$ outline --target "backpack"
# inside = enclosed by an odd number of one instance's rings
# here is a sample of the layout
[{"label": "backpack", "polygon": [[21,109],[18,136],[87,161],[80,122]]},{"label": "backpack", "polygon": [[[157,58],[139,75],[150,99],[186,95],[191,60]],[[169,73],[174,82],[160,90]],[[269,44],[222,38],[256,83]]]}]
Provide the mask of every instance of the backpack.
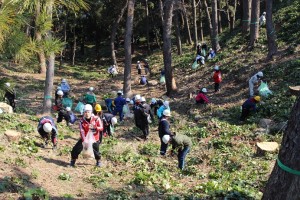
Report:
[{"label": "backpack", "polygon": [[73,114],[75,113],[71,113],[70,116],[70,123],[73,124],[74,124],[77,119],[76,115]]}]

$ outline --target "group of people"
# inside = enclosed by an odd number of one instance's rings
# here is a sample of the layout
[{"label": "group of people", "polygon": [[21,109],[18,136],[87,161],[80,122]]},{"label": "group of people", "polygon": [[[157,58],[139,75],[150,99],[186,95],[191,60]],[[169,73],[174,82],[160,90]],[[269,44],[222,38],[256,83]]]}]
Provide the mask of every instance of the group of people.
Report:
[{"label": "group of people", "polygon": [[208,48],[206,43],[203,43],[202,45],[199,43],[196,48],[196,62],[201,65],[204,65],[205,64],[205,60],[210,60],[214,58],[215,58],[216,54],[214,50],[211,48],[207,51]]}]

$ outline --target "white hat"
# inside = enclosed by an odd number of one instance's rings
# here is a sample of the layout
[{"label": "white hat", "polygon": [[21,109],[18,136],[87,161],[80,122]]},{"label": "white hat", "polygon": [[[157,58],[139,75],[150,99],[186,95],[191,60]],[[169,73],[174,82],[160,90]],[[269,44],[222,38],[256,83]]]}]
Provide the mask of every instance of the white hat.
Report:
[{"label": "white hat", "polygon": [[137,63],[140,63],[140,61],[137,61]]},{"label": "white hat", "polygon": [[141,98],[141,97],[138,93],[135,97],[135,100],[140,100]]},{"label": "white hat", "polygon": [[60,82],[65,83],[67,82],[66,79],[61,79],[63,80]]},{"label": "white hat", "polygon": [[133,100],[130,100],[129,104],[133,105],[134,104]]},{"label": "white hat", "polygon": [[261,13],[264,15],[266,15],[266,12]]},{"label": "white hat", "polygon": [[52,130],[52,125],[49,123],[45,123],[43,126],[43,130],[48,133],[50,133]]},{"label": "white hat", "polygon": [[66,111],[71,111],[71,108],[70,107],[66,107]]},{"label": "white hat", "polygon": [[117,118],[116,117],[112,117],[111,121],[112,125],[118,124],[117,123]]},{"label": "white hat", "polygon": [[141,102],[146,102],[146,99],[143,97],[141,97]]},{"label": "white hat", "polygon": [[91,105],[90,104],[86,104],[84,107],[84,111],[93,111],[93,109]]},{"label": "white hat", "polygon": [[169,109],[165,109],[163,112],[163,115],[169,117],[171,116],[171,113]]},{"label": "white hat", "polygon": [[207,89],[205,88],[204,87],[201,91],[204,93],[207,93]]},{"label": "white hat", "polygon": [[170,139],[170,135],[165,135],[162,137],[162,141],[166,144],[168,143]]},{"label": "white hat", "polygon": [[126,98],[126,102],[130,102],[130,98]]},{"label": "white hat", "polygon": [[116,67],[116,65],[113,65],[113,67]]},{"label": "white hat", "polygon": [[57,95],[62,96],[63,95],[63,91],[62,90],[58,90],[60,91],[57,91]]},{"label": "white hat", "polygon": [[209,51],[212,51],[214,49],[210,48]]},{"label": "white hat", "polygon": [[263,77],[263,72],[259,71],[257,74],[258,76]]},{"label": "white hat", "polygon": [[95,88],[91,87],[90,86],[89,91],[93,91],[94,89]]},{"label": "white hat", "polygon": [[164,101],[163,103],[165,107],[169,107],[169,101]]},{"label": "white hat", "polygon": [[152,102],[153,104],[157,102],[155,98],[152,98],[151,100],[151,104]]},{"label": "white hat", "polygon": [[10,87],[10,83],[8,82],[4,84],[8,87]]},{"label": "white hat", "polygon": [[215,66],[214,69],[215,70],[219,70],[219,66]]},{"label": "white hat", "polygon": [[120,90],[116,93],[118,94],[122,94],[122,91]]}]

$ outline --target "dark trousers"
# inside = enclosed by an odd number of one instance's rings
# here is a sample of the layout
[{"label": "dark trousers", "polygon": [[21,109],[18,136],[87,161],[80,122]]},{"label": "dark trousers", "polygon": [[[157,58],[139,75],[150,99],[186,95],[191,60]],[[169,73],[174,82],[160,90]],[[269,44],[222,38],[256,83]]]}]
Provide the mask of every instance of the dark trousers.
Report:
[{"label": "dark trousers", "polygon": [[215,83],[214,87],[215,91],[216,92],[220,90],[220,83]]},{"label": "dark trousers", "polygon": [[[39,133],[44,140],[48,141],[50,138],[50,133],[47,133],[43,131],[39,132]],[[57,134],[55,133],[51,133],[51,143],[52,141],[53,145],[56,145],[57,141]]]},{"label": "dark trousers", "polygon": [[[78,156],[81,152],[83,150],[82,139],[78,140],[78,141],[73,148],[71,152],[71,156],[72,160],[74,160],[78,159]],[[93,150],[95,158],[97,161],[101,159],[101,156],[99,150],[99,142],[95,142],[94,144],[93,142]]]},{"label": "dark trousers", "polygon": [[141,69],[138,69],[138,73],[140,76],[141,72]]},{"label": "dark trousers", "polygon": [[110,136],[112,136],[112,133],[110,127],[110,123],[109,125],[105,125],[103,126],[104,130],[103,128],[103,133],[105,133],[109,135]]},{"label": "dark trousers", "polygon": [[68,125],[70,121],[70,116],[66,111],[60,110],[58,114],[57,123],[63,122],[61,121],[64,119],[65,119]]},{"label": "dark trousers", "polygon": [[245,119],[249,116],[250,112],[250,110],[248,109],[243,108],[242,111],[241,118],[240,116],[240,121],[245,121]]},{"label": "dark trousers", "polygon": [[15,109],[15,95],[8,92],[5,93],[5,98],[7,98],[7,101],[8,99],[10,105],[13,109],[14,111]]},{"label": "dark trousers", "polygon": [[185,159],[188,152],[189,154],[190,148],[191,147],[186,146],[182,149],[179,149],[178,152],[178,167],[182,170],[184,169],[185,161]]},{"label": "dark trousers", "polygon": [[122,108],[120,109],[116,109],[113,111],[113,115],[115,115],[116,117],[117,113],[119,113],[120,121],[124,120],[123,119],[123,109]]},{"label": "dark trousers", "polygon": [[161,140],[160,153],[160,155],[165,155],[167,151],[168,145],[169,144],[165,144],[162,140],[162,138],[160,138]]}]

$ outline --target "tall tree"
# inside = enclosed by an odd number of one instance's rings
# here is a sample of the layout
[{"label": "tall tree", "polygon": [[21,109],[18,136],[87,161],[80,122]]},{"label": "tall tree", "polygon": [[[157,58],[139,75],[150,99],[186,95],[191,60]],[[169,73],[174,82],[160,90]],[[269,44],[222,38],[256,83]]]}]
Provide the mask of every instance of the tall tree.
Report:
[{"label": "tall tree", "polygon": [[203,5],[206,12],[208,25],[209,25],[209,29],[211,40],[213,40],[212,37],[213,39],[213,34],[212,32],[213,28],[211,19],[209,10],[208,5],[206,0],[203,0]]},{"label": "tall tree", "polygon": [[125,42],[124,46],[125,50],[125,62],[124,77],[124,81],[123,90],[125,97],[129,97],[131,94],[131,67],[132,63],[131,56],[131,42],[133,25],[134,11],[135,0],[128,0],[127,14],[126,27]]},{"label": "tall tree", "polygon": [[165,0],[164,13],[163,39],[163,56],[164,62],[165,74],[166,80],[167,96],[169,96],[174,92],[177,90],[176,84],[173,75],[172,63],[171,46],[172,48],[171,39],[172,19],[173,8],[174,6],[174,1],[172,0]]},{"label": "tall tree", "polygon": [[228,21],[229,23],[230,32],[232,32],[235,26],[235,16],[237,4],[237,0],[226,0],[227,10]]},{"label": "tall tree", "polygon": [[150,53],[150,44],[149,29],[149,13],[148,4],[148,0],[145,0],[145,4],[146,16],[146,31],[147,47],[148,53]]},{"label": "tall tree", "polygon": [[194,36],[193,40],[194,38],[194,48],[196,49],[198,43],[198,39],[197,26],[197,15],[196,8],[196,4],[195,0],[192,0],[192,4],[193,16],[193,24]]},{"label": "tall tree", "polygon": [[218,30],[218,23],[217,6],[217,0],[212,0],[212,34],[211,38],[212,42],[212,48],[216,51],[220,50]]},{"label": "tall tree", "polygon": [[178,9],[177,11],[176,9],[174,17],[175,27],[176,39],[177,43],[176,41],[177,47],[177,53],[178,55],[182,55],[182,49],[181,38],[180,29],[179,14],[180,14]]},{"label": "tall tree", "polygon": [[203,36],[204,38],[203,33],[203,25],[202,21],[203,17],[203,9],[202,11],[203,7],[201,0],[199,2],[199,16],[200,30],[200,40],[203,41]]},{"label": "tall tree", "polygon": [[243,8],[242,7],[243,11],[242,26],[242,33],[245,37],[248,34],[250,25],[251,7],[251,0],[242,0]]},{"label": "tall tree", "polygon": [[258,38],[259,34],[259,19],[260,7],[259,0],[252,0],[251,13],[250,33],[250,41],[249,45],[250,49],[253,48],[255,43]]},{"label": "tall tree", "polygon": [[270,176],[263,195],[262,200],[296,200],[300,199],[300,161],[299,157],[300,147],[300,109],[300,97],[298,97],[297,101],[293,107],[291,113],[290,117],[288,121],[287,127],[284,133],[279,152],[277,161]]},{"label": "tall tree", "polygon": [[184,26],[186,41],[188,44],[192,44],[192,39],[190,31],[188,16],[186,9],[184,0],[182,0],[182,8],[184,19]]},{"label": "tall tree", "polygon": [[267,59],[271,59],[273,56],[273,55],[277,53],[277,47],[275,31],[272,19],[272,14],[273,0],[266,0],[266,27],[267,31],[268,47],[268,54]]},{"label": "tall tree", "polygon": [[222,7],[221,6],[221,1],[217,1],[217,6],[218,10],[217,8],[218,20],[218,32],[221,33],[223,32],[222,27],[221,11]]}]

